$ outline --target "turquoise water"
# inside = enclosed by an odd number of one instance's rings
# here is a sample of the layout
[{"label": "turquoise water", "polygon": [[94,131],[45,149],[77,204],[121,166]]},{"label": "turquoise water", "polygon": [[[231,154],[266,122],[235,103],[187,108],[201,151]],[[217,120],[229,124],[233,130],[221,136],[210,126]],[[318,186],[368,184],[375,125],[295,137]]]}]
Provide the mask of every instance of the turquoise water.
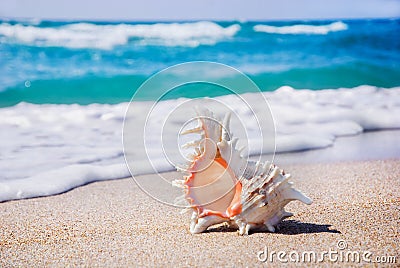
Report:
[{"label": "turquoise water", "polygon": [[[266,22],[181,22],[177,23],[103,22],[0,21],[0,107],[15,105],[22,101],[36,103],[116,103],[128,101],[137,88],[151,75],[169,66],[189,61],[213,61],[229,65],[238,69],[251,77],[263,91],[271,91],[285,85],[300,89],[352,88],[361,85],[371,85],[381,87],[394,87],[400,85],[400,19],[385,20],[314,21]],[[203,86],[199,91],[191,89],[187,96],[196,97],[197,92],[203,96],[214,96],[225,94]],[[146,93],[146,98],[151,99],[157,95],[157,90]],[[170,98],[180,97],[171,94]]]}]

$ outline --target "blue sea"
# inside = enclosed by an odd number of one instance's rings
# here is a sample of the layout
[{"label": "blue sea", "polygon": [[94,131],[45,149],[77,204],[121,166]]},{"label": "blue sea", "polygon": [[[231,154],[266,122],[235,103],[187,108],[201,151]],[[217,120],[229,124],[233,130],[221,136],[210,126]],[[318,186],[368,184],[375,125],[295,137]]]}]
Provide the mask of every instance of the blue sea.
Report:
[{"label": "blue sea", "polygon": [[[175,131],[194,115],[191,108],[175,114],[171,112],[185,106],[191,98],[204,97],[225,104],[236,116],[232,127],[235,135],[250,146],[242,152],[251,158],[257,151],[264,155],[274,153],[263,145],[265,137],[258,135],[249,112],[241,101],[245,99],[251,101],[254,113],[270,107],[275,125],[270,130],[276,133],[274,143],[278,154],[289,153],[290,159],[303,158],[313,162],[323,159],[354,160],[400,158],[400,144],[397,131],[389,132],[400,127],[400,19],[305,21],[225,21],[143,22],[43,21],[38,20],[16,21],[2,19],[0,26],[0,201],[57,194],[93,181],[123,178],[131,175],[125,163],[122,136],[124,121],[132,125],[132,132],[123,135],[133,142],[128,149],[135,157],[131,171],[135,175],[175,170],[165,153],[163,147],[174,148],[178,152]],[[239,97],[211,86],[189,86],[168,94],[153,111],[145,137],[148,142],[145,152],[134,144],[143,140],[142,115],[159,96],[159,90],[150,88],[135,99],[136,115],[126,115],[129,102],[141,84],[154,74],[173,65],[194,61],[209,61],[231,66],[249,76],[263,92],[261,97],[248,92],[249,88],[241,88]],[[246,136],[240,137],[239,124],[244,126]],[[314,151],[306,157],[295,152]],[[162,120],[174,114],[169,125]],[[384,131],[385,135],[369,135]],[[268,99],[269,105],[261,100]],[[147,157],[152,158],[150,166]]]},{"label": "blue sea", "polygon": [[[243,72],[252,78],[263,91],[272,91],[282,86],[290,86],[296,89],[352,88],[361,85],[369,85],[388,88],[400,86],[400,19],[374,20],[305,21],[278,21],[256,22],[230,21],[218,22],[208,21],[186,22],[98,22],[72,21],[66,22],[56,21],[0,21],[0,107],[11,106],[20,102],[39,103],[76,103],[80,104],[101,103],[117,103],[128,101],[138,86],[151,75],[169,66],[189,61],[211,61],[229,65]],[[200,94],[212,96],[219,93],[211,91]],[[150,91],[147,98],[153,98]]]}]

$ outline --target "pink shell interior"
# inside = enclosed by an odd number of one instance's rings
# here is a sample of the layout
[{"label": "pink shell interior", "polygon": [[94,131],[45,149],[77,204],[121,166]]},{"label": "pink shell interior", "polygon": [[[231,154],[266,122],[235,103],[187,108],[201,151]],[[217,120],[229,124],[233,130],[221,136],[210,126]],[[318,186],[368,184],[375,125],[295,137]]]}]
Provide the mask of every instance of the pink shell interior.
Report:
[{"label": "pink shell interior", "polygon": [[[185,178],[186,193],[186,197],[190,202],[192,206],[198,210],[199,217],[203,217],[211,215],[216,215],[224,218],[228,218],[236,215],[241,212],[241,203],[240,196],[242,187],[240,182],[235,178],[234,174],[230,170],[224,159],[217,157],[204,169],[193,173]],[[195,159],[191,168],[192,171],[196,170],[196,159]]]}]

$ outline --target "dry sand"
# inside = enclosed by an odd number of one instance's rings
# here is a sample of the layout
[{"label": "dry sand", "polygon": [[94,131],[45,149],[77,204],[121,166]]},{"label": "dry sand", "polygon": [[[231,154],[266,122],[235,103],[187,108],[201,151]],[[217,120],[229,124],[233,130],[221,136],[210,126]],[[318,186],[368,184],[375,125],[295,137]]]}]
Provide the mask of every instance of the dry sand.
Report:
[{"label": "dry sand", "polygon": [[[252,267],[269,264],[260,262],[256,254],[267,247],[268,251],[285,251],[295,259],[295,251],[301,255],[303,251],[314,251],[320,256],[324,251],[337,250],[337,241],[344,240],[347,244],[347,249],[338,252],[356,251],[360,252],[371,251],[373,260],[379,256],[396,256],[397,266],[400,262],[400,160],[351,162],[335,164],[291,165],[285,167],[293,176],[297,187],[314,199],[314,203],[310,207],[295,201],[288,205],[288,210],[296,214],[282,223],[277,233],[257,232],[245,237],[238,236],[237,232],[226,227],[215,228],[206,233],[195,235],[188,233],[189,214],[181,215],[179,209],[160,204],[144,194],[130,178],[121,180],[93,183],[56,196],[0,203],[0,267],[19,266],[29,267],[56,266],[103,266],[107,267],[146,266],[167,266],[171,267],[206,266]],[[334,264],[325,257],[325,262],[318,264],[330,265]],[[168,176],[180,176],[175,173],[169,173]],[[280,264],[275,255],[274,264]],[[344,264],[352,266],[352,262]]]}]

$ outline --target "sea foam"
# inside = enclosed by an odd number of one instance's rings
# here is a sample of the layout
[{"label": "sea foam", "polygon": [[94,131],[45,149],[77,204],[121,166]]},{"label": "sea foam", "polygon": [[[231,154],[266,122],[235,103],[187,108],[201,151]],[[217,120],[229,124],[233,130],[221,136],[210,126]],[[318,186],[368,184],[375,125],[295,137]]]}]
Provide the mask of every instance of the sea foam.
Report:
[{"label": "sea foam", "polygon": [[344,22],[338,21],[330,24],[324,25],[308,25],[302,24],[287,26],[278,26],[264,25],[260,24],[253,27],[254,31],[258,32],[262,32],[276,34],[311,34],[324,35],[330,32],[335,32],[340,31],[347,30],[348,26]]},{"label": "sea foam", "polygon": [[[122,129],[127,103],[112,105],[105,104],[77,105],[33,104],[21,103],[15,106],[0,109],[0,145],[2,149],[0,153],[0,201],[56,194],[93,181],[123,178],[130,176],[123,158]],[[400,88],[385,89],[368,86],[361,86],[353,89],[311,90],[298,90],[288,87],[283,87],[273,92],[263,93],[269,102],[276,125],[276,152],[287,152],[328,147],[334,144],[337,137],[358,134],[366,130],[379,130],[400,128]],[[160,133],[156,127],[161,127],[162,120],[173,108],[187,100],[182,98],[160,102],[154,116],[158,121],[146,131],[147,153],[151,158],[153,166],[146,165],[147,154],[140,154],[131,172],[136,175],[175,170],[173,166],[168,162],[164,155],[157,153],[161,145],[157,143]],[[249,122],[252,115],[233,94],[215,98],[221,102],[230,104],[234,109],[234,113],[244,122]],[[247,135],[250,148],[262,147],[262,139],[251,129],[251,125]],[[174,124],[179,127],[188,119],[186,114],[179,114]],[[163,141],[169,145],[176,145],[176,136],[169,135],[169,140]],[[132,131],[132,139],[139,138],[143,130]],[[133,104],[140,108],[151,104],[148,102],[138,102]],[[142,120],[139,114],[127,120]],[[270,153],[268,148],[261,148],[263,153]],[[246,154],[253,155],[258,152],[249,150]],[[249,98],[260,96],[247,93]],[[133,151],[137,148],[127,148]],[[252,107],[256,111],[260,108]],[[258,104],[265,105],[262,101]]]},{"label": "sea foam", "polygon": [[130,39],[137,39],[137,45],[179,46],[195,47],[201,45],[213,45],[220,41],[233,36],[240,30],[240,26],[236,24],[227,27],[223,27],[216,23],[207,21],[199,21],[201,22],[183,23],[167,23],[145,24],[111,24],[103,25],[88,23],[77,23],[69,24],[57,27],[40,27],[33,25],[12,24],[4,23],[0,24],[0,36],[6,37],[5,42],[19,42],[30,45],[39,46],[51,46],[73,48],[86,48],[111,49],[119,45],[127,44]]}]

